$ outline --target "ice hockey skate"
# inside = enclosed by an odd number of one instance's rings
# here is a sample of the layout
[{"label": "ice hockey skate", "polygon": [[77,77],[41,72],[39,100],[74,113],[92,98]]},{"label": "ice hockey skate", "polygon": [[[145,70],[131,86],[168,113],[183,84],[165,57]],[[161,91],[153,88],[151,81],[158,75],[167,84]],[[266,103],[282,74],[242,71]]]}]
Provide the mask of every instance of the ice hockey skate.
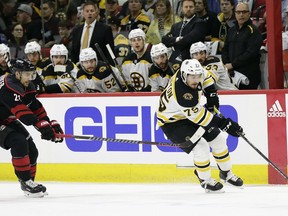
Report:
[{"label": "ice hockey skate", "polygon": [[194,174],[196,175],[199,180],[201,187],[204,188],[206,193],[224,193],[225,191],[223,189],[223,184],[219,182],[212,178],[210,178],[206,180],[204,180],[200,179],[196,170],[194,170]]},{"label": "ice hockey skate", "polygon": [[220,181],[227,184],[228,185],[229,185],[239,188],[244,188],[242,187],[243,185],[243,180],[241,178],[234,175],[231,170],[229,171],[220,171],[219,178],[220,176]]},{"label": "ice hockey skate", "polygon": [[21,184],[21,188],[24,192],[25,196],[31,198],[41,198],[48,194],[46,190],[47,190],[46,187],[40,184],[36,183],[33,180],[29,179],[31,180],[25,181],[19,180],[20,184]]}]

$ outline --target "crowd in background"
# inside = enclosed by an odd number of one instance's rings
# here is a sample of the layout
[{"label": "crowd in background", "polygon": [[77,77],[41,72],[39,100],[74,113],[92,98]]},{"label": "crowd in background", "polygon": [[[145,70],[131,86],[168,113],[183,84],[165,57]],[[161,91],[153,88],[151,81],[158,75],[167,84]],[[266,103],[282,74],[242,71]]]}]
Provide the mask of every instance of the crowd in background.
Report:
[{"label": "crowd in background", "polygon": [[[110,91],[125,91],[133,89],[133,91],[162,91],[167,82],[162,83],[158,88],[150,87],[152,82],[172,76],[183,60],[193,57],[205,50],[205,60],[201,64],[213,72],[213,64],[209,64],[209,55],[216,55],[226,71],[232,83],[239,89],[257,89],[260,81],[259,54],[260,48],[266,38],[265,13],[265,1],[243,1],[247,3],[237,11],[236,7],[242,0],[191,0],[177,1],[163,0],[130,0],[122,2],[115,0],[88,1],[78,0],[36,0],[32,1],[22,0],[2,0],[0,4],[0,43],[9,46],[9,59],[22,58],[28,58],[29,51],[25,52],[29,42],[35,42],[40,45],[39,59],[35,64],[39,69],[39,74],[46,87],[51,80],[47,82],[47,77],[51,77],[46,68],[51,66],[53,72],[68,72],[67,65],[69,65],[69,73],[73,70],[74,87],[62,85],[57,89],[48,87],[41,92],[107,92],[107,86],[114,85],[120,88],[110,88]],[[107,85],[105,89],[97,87],[93,89],[85,87],[92,80],[102,80]],[[287,1],[282,1],[283,11],[283,31],[287,30],[287,19],[288,10]],[[191,45],[202,41],[206,46],[201,50],[193,50],[197,53],[191,53]],[[60,70],[54,57],[61,55],[66,57],[62,64],[67,68]],[[86,72],[89,70],[83,62],[91,61],[90,54],[96,62],[92,71]],[[76,88],[75,81],[83,80],[82,89]],[[163,62],[157,63],[160,55],[168,56]],[[151,51],[152,47],[163,50],[155,52],[153,58]],[[5,73],[5,68],[0,62],[1,75]],[[63,82],[56,77],[61,75],[54,73],[56,83]],[[157,67],[159,71],[151,71],[152,64]],[[220,79],[216,69],[215,82]],[[38,51],[38,45],[34,45],[33,52]],[[111,53],[106,46],[108,43],[115,57]],[[172,69],[168,74],[166,70],[168,66]],[[242,26],[247,27],[244,33]],[[102,74],[107,70],[107,76]],[[184,6],[183,2],[190,2]],[[85,34],[87,28],[87,42]],[[1,50],[0,55],[5,52]],[[95,4],[95,8],[90,3]],[[254,42],[249,44],[249,40]],[[240,78],[236,78],[240,73]],[[112,78],[107,81],[107,77]],[[245,81],[249,80],[248,85]],[[244,73],[245,77],[241,77]]]}]

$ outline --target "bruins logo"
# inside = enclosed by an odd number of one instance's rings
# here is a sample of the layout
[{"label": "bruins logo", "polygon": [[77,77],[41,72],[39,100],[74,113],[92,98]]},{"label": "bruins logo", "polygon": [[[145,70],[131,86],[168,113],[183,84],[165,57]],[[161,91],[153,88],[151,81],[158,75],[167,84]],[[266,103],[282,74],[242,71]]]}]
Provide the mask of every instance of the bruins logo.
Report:
[{"label": "bruins logo", "polygon": [[175,64],[172,66],[174,71],[176,71],[180,68],[180,64]]},{"label": "bruins logo", "polygon": [[192,94],[190,93],[185,93],[183,96],[184,99],[187,100],[192,100],[193,98]]},{"label": "bruins logo", "polygon": [[101,66],[99,69],[100,74],[101,73],[105,71],[106,70],[106,66]]}]

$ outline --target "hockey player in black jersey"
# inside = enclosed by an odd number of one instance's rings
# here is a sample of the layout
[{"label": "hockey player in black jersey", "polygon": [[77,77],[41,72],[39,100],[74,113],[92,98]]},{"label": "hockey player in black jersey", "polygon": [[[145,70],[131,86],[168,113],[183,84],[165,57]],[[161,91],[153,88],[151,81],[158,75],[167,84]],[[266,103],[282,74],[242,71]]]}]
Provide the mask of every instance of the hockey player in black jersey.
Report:
[{"label": "hockey player in black jersey", "polygon": [[[121,90],[119,84],[123,83],[119,70],[115,67],[111,66],[111,70],[109,69],[107,64],[102,61],[98,60],[96,52],[90,47],[81,50],[79,57],[80,68],[77,74],[77,80],[83,93],[110,92],[120,92]],[[115,78],[111,72],[112,69],[115,76]]]},{"label": "hockey player in black jersey", "polygon": [[43,80],[42,74],[42,70],[51,63],[50,59],[47,57],[43,58],[41,52],[41,46],[35,41],[31,41],[26,44],[24,50],[26,57],[36,68],[37,75],[35,80],[32,81],[35,86],[38,93],[42,93],[44,91],[45,87]]},{"label": "hockey player in black jersey", "polygon": [[50,51],[50,56],[51,64],[44,68],[42,72],[43,81],[45,85],[43,92],[48,93],[67,93],[74,92],[78,90],[80,91],[78,84],[75,80],[76,80],[76,76],[78,69],[76,65],[68,58],[68,50],[64,44],[54,44]]},{"label": "hockey player in black jersey", "polygon": [[189,148],[181,148],[187,153],[193,152],[194,164],[196,168],[195,173],[199,180],[202,187],[208,192],[222,192],[223,184],[211,178],[210,161],[210,146],[212,149],[212,153],[220,170],[220,180],[237,187],[241,187],[243,183],[242,179],[236,176],[232,172],[232,166],[228,149],[226,143],[226,139],[220,131],[219,128],[224,131],[233,136],[239,137],[243,133],[243,129],[237,123],[230,119],[221,118],[213,114],[200,103],[202,92],[207,100],[206,107],[219,107],[219,100],[214,85],[214,81],[205,69],[201,65],[199,61],[195,59],[190,59],[183,62],[179,71],[174,75],[166,88],[161,94],[159,107],[157,113],[158,124],[168,138],[174,143],[182,143],[188,141],[192,142]]},{"label": "hockey player in black jersey", "polygon": [[209,54],[208,47],[203,42],[199,41],[200,42],[193,43],[190,48],[190,55],[191,59],[197,59],[201,64],[204,67],[210,72],[211,72],[211,75],[215,82],[215,87],[219,90],[237,90],[237,88],[233,83],[231,78],[226,67],[224,65],[221,59],[216,56],[210,55]]},{"label": "hockey player in black jersey", "polygon": [[51,63],[50,59],[47,57],[43,58],[41,52],[41,48],[40,44],[35,41],[30,41],[32,42],[29,42],[25,45],[24,52],[28,60],[35,66],[36,66],[36,70],[41,76],[41,70]]},{"label": "hockey player in black jersey", "polygon": [[0,44],[0,76],[9,74],[10,73],[11,73],[6,61],[8,61],[4,58],[8,58],[9,61],[10,59],[10,49],[7,45],[3,44]]},{"label": "hockey player in black jersey", "polygon": [[157,44],[153,45],[150,52],[153,63],[149,71],[149,77],[151,89],[152,92],[157,91],[163,91],[167,85],[169,81],[174,74],[180,67],[181,62],[169,62],[169,58],[171,54],[170,50],[162,43]]},{"label": "hockey player in black jersey", "polygon": [[33,125],[41,134],[41,138],[55,142],[62,142],[63,138],[58,138],[56,134],[62,134],[63,132],[59,124],[56,120],[50,120],[45,110],[40,101],[35,98],[36,93],[35,86],[30,82],[35,78],[36,74],[35,67],[29,62],[25,60],[17,59],[12,61],[13,73],[6,76],[2,76],[0,80],[0,146],[5,149],[10,150],[12,157],[12,162],[15,173],[20,183],[22,189],[27,197],[42,197],[47,194],[46,187],[41,184],[34,182],[36,171],[38,152],[37,148],[31,136],[22,124],[29,126]]}]

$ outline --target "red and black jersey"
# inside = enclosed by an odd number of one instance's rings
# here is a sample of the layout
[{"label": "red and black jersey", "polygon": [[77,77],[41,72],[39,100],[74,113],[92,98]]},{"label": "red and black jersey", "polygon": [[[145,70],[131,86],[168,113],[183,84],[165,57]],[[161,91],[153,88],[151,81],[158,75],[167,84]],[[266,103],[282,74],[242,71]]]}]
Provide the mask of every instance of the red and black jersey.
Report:
[{"label": "red and black jersey", "polygon": [[15,76],[15,75],[10,74],[0,80],[0,124],[7,124],[18,119],[26,125],[33,125],[39,120],[45,119],[49,121],[49,119],[44,108],[41,103],[36,97],[36,92],[35,87],[31,82],[27,88],[23,86]]}]

